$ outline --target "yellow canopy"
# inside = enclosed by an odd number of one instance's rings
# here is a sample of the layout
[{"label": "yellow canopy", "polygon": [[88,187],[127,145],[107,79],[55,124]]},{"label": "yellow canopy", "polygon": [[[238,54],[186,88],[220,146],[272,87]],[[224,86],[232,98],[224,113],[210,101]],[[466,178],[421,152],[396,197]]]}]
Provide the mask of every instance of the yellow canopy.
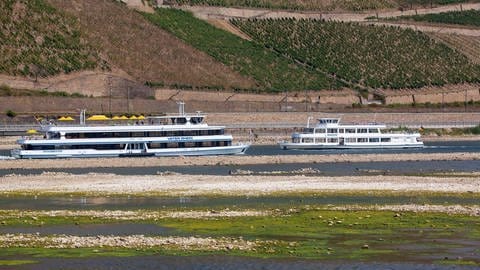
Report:
[{"label": "yellow canopy", "polygon": [[69,116],[65,117],[63,116],[59,118],[58,121],[72,121],[75,120],[71,117]]},{"label": "yellow canopy", "polygon": [[139,120],[143,120],[146,118],[142,115],[141,115],[136,118]]},{"label": "yellow canopy", "polygon": [[124,115],[123,115],[119,118],[122,120],[128,120],[128,117]]},{"label": "yellow canopy", "polygon": [[112,119],[113,120],[121,120],[121,117],[117,116],[113,116]]},{"label": "yellow canopy", "polygon": [[105,120],[109,120],[111,119],[104,115],[93,115],[89,117],[88,116],[87,120],[100,121]]},{"label": "yellow canopy", "polygon": [[137,120],[138,118],[134,115],[132,115],[129,119],[133,120]]},{"label": "yellow canopy", "polygon": [[37,132],[38,131],[34,129],[30,129],[25,132],[28,134],[36,134]]}]

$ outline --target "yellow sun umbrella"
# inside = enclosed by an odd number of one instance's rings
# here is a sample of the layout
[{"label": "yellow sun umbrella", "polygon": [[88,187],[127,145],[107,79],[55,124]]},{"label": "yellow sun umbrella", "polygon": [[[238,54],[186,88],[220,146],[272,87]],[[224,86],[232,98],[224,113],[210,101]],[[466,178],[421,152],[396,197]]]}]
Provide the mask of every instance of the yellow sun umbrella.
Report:
[{"label": "yellow sun umbrella", "polygon": [[136,118],[139,120],[143,120],[146,118],[142,115],[141,115]]},{"label": "yellow sun umbrella", "polygon": [[89,117],[88,116],[87,120],[96,121],[110,120],[110,118],[104,115],[93,115]]},{"label": "yellow sun umbrella", "polygon": [[72,121],[75,119],[69,116],[65,117],[63,116],[59,118],[58,121]]},{"label": "yellow sun umbrella", "polygon": [[123,115],[119,118],[122,120],[128,120],[128,117],[124,115]]},{"label": "yellow sun umbrella", "polygon": [[38,133],[37,130],[33,129],[30,129],[25,132],[28,134],[37,134]]},{"label": "yellow sun umbrella", "polygon": [[137,120],[138,118],[134,115],[133,115],[128,119],[133,120]]}]

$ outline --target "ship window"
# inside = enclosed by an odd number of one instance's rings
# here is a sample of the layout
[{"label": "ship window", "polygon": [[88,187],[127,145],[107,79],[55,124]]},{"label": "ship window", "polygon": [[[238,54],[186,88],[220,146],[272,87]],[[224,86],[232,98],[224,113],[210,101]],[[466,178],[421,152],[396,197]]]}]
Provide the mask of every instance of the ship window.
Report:
[{"label": "ship window", "polygon": [[317,129],[316,128],[315,133],[325,133],[326,130],[324,129]]},{"label": "ship window", "polygon": [[28,144],[24,144],[26,145],[22,145],[21,148],[25,150],[32,150],[32,145]]},{"label": "ship window", "polygon": [[147,144],[147,147],[151,149],[155,149],[162,148],[162,144],[160,143],[151,143]]},{"label": "ship window", "polygon": [[367,133],[367,129],[359,129],[358,128],[357,133]]},{"label": "ship window", "polygon": [[176,118],[171,118],[172,123],[175,124],[183,124],[187,123],[187,119],[184,117],[180,117]]},{"label": "ship window", "polygon": [[208,130],[208,135],[220,135],[223,133],[219,130]]},{"label": "ship window", "polygon": [[167,143],[166,146],[166,148],[178,148],[178,143],[174,142],[170,142],[172,143]]},{"label": "ship window", "polygon": [[369,131],[367,132],[372,133],[378,133],[378,129],[369,129]]},{"label": "ship window", "polygon": [[60,133],[56,132],[48,132],[47,135],[48,138],[51,139],[59,139],[60,137]]},{"label": "ship window", "polygon": [[131,133],[131,137],[145,137],[145,133],[143,132],[131,132],[130,135]]},{"label": "ship window", "polygon": [[313,143],[313,138],[303,138],[303,142],[306,143]]},{"label": "ship window", "polygon": [[304,128],[304,133],[313,133],[314,129],[312,128]]},{"label": "ship window", "polygon": [[127,132],[114,132],[113,134],[112,132],[112,137],[122,138],[129,137],[129,133]]},{"label": "ship window", "polygon": [[195,136],[197,135],[197,131],[195,130],[187,130],[185,131],[184,132],[184,136]]},{"label": "ship window", "polygon": [[337,133],[338,131],[338,129],[333,129],[329,128],[328,130],[327,128],[327,133]]},{"label": "ship window", "polygon": [[361,143],[366,142],[368,142],[368,138],[358,138],[357,142]]},{"label": "ship window", "polygon": [[344,133],[344,129],[339,129],[338,133]]},{"label": "ship window", "polygon": [[176,132],[174,131],[166,131],[165,134],[165,136],[169,137],[176,136]]},{"label": "ship window", "polygon": [[325,138],[317,138],[316,141],[318,143],[325,143],[326,142]]},{"label": "ship window", "polygon": [[355,130],[355,129],[348,128],[350,129],[345,129],[345,133],[356,133]]},{"label": "ship window", "polygon": [[202,122],[203,121],[203,117],[191,117],[190,122],[193,124],[198,124]]},{"label": "ship window", "polygon": [[187,148],[195,147],[195,142],[185,142],[184,145],[184,147],[189,147]]},{"label": "ship window", "polygon": [[78,133],[66,133],[65,136],[66,139],[76,139],[80,138],[80,134]]},{"label": "ship window", "polygon": [[345,138],[345,142],[350,143],[355,143],[356,142],[356,138]]},{"label": "ship window", "polygon": [[297,137],[293,137],[295,138],[292,138],[292,143],[299,143],[300,141],[301,140]]},{"label": "ship window", "polygon": [[211,147],[212,146],[212,142],[208,141],[204,142],[203,143],[203,147]]},{"label": "ship window", "polygon": [[336,138],[328,138],[328,143],[337,143],[338,141],[338,139]]},{"label": "ship window", "polygon": [[208,130],[200,130],[199,133],[199,135],[203,136],[208,135]]},{"label": "ship window", "polygon": [[148,137],[161,137],[163,136],[162,132],[158,131],[151,131],[148,133]]},{"label": "ship window", "polygon": [[390,142],[391,140],[391,138],[381,138],[381,142]]},{"label": "ship window", "polygon": [[369,142],[374,143],[379,142],[379,138],[369,138]]},{"label": "ship window", "polygon": [[53,150],[54,148],[54,146],[52,145],[31,145],[31,148],[27,150]]}]

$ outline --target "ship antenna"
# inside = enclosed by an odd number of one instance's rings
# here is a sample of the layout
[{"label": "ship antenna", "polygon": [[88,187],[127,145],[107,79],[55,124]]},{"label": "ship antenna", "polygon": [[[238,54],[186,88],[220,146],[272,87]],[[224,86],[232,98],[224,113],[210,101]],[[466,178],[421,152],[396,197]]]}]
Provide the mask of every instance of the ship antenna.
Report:
[{"label": "ship antenna", "polygon": [[179,115],[183,115],[181,116],[185,115],[185,108],[184,110],[185,103],[183,101],[179,101],[178,103],[177,101],[179,111]]},{"label": "ship antenna", "polygon": [[86,109],[81,109],[80,111],[79,122],[80,120],[80,125],[85,125],[85,119]]}]

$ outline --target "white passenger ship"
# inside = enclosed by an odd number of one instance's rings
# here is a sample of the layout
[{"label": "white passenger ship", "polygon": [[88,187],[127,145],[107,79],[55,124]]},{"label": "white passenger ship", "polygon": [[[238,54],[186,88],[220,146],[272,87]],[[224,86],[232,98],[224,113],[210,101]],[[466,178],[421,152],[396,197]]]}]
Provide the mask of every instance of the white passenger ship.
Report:
[{"label": "white passenger ship", "polygon": [[194,114],[185,114],[181,103],[179,115],[147,117],[145,125],[138,123],[134,125],[107,125],[97,126],[81,124],[80,126],[61,126],[49,125],[44,128],[45,137],[40,139],[28,138],[23,138],[17,141],[21,148],[12,150],[11,155],[16,158],[53,158],[108,157],[152,156],[223,155],[244,154],[250,144],[232,144],[232,135],[224,134],[224,126],[210,126],[203,122],[205,115],[200,113]]},{"label": "white passenger ship", "polygon": [[293,133],[291,142],[284,141],[279,143],[281,149],[320,149],[353,148],[416,148],[424,146],[419,133],[382,133],[381,130],[387,127],[381,124],[356,124],[348,125],[340,124],[340,118],[320,118],[316,127],[309,127],[309,120],[306,127],[302,133]]}]

